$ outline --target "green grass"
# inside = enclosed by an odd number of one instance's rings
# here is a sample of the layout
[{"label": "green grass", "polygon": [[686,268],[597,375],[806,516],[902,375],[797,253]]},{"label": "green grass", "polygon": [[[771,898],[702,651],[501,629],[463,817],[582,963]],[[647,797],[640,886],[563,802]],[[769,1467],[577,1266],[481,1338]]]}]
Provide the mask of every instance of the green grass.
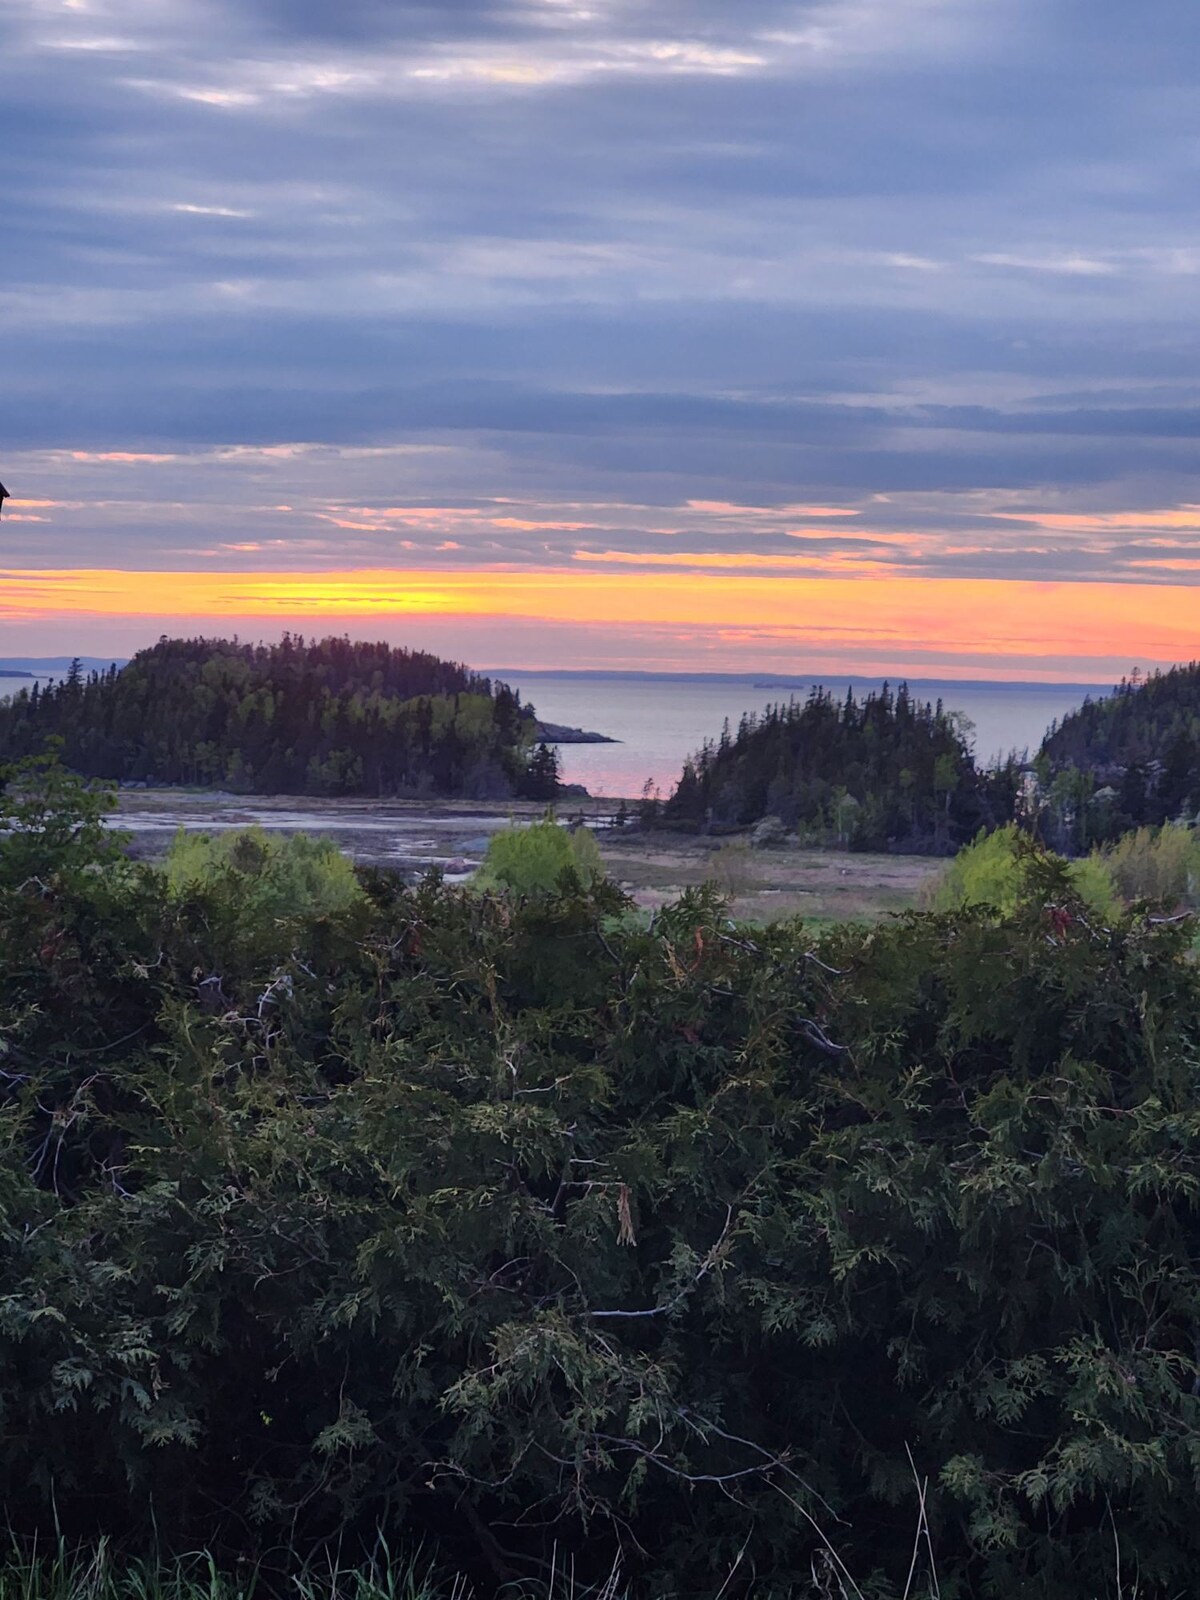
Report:
[{"label": "green grass", "polygon": [[[286,1572],[286,1551],[279,1562],[243,1563],[233,1572],[221,1568],[207,1552],[158,1562],[125,1559],[110,1541],[75,1548],[60,1540],[53,1548],[13,1548],[0,1562],[0,1600],[633,1600],[623,1581],[618,1563],[600,1585],[578,1585],[571,1562],[556,1563],[541,1583],[525,1581],[477,1590],[464,1577],[440,1576],[434,1563],[421,1555],[394,1558],[382,1537],[370,1559],[344,1565],[334,1558]],[[814,1560],[812,1582],[786,1593],[744,1585],[743,1552],[716,1595],[697,1596],[698,1600],[810,1600],[866,1600],[831,1545]],[[901,1600],[937,1600],[937,1579],[915,1556]],[[1139,1600],[1139,1582],[1122,1573],[1118,1546],[1110,1600]],[[917,1536],[928,1536],[923,1510]]]},{"label": "green grass", "polygon": [[356,1566],[312,1565],[286,1576],[274,1570],[270,1561],[223,1570],[207,1552],[163,1561],[125,1560],[110,1542],[102,1539],[96,1546],[76,1548],[60,1541],[52,1550],[14,1549],[0,1565],[0,1600],[273,1600],[290,1595],[295,1600],[470,1600],[471,1590],[462,1579],[439,1582],[431,1564],[419,1557],[394,1560],[383,1546],[373,1559]]},{"label": "green grass", "polygon": [[0,1560],[0,1600],[627,1600],[617,1566],[599,1586],[577,1583],[571,1561],[556,1563],[541,1582],[527,1580],[477,1589],[464,1576],[444,1573],[424,1554],[395,1556],[381,1536],[371,1556],[355,1564],[331,1556],[299,1566],[283,1550],[254,1564],[243,1562],[223,1569],[207,1551],[160,1561],[127,1558],[106,1538],[94,1545],[14,1546]]}]

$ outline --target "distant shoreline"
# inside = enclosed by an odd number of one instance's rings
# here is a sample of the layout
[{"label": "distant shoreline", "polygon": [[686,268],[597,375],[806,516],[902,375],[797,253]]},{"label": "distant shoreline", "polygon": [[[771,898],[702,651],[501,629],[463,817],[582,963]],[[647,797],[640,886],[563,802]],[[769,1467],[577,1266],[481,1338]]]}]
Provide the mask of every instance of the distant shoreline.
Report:
[{"label": "distant shoreline", "polygon": [[623,741],[609,735],[571,726],[542,721],[540,718],[537,723],[537,734],[540,741],[549,744],[561,745],[608,744],[618,744]]},{"label": "distant shoreline", "polygon": [[[471,669],[484,677],[505,681],[507,677],[550,679],[585,682],[590,680],[649,681],[682,683],[743,684],[759,689],[810,687],[813,683],[832,684],[875,685],[885,681],[917,683],[930,689],[1015,690],[1057,692],[1077,692],[1081,695],[1109,694],[1117,686],[1109,680],[1073,681],[1052,681],[1037,679],[928,678],[915,674],[884,672],[873,675],[832,671],[805,674],[754,672],[679,672],[624,668],[526,668],[509,666]],[[32,678],[59,675],[70,668],[72,657],[0,657],[0,677]],[[78,658],[84,671],[127,665],[125,659],[93,657]]]},{"label": "distant shoreline", "polygon": [[806,688],[814,684],[835,684],[876,685],[882,683],[918,683],[925,688],[969,688],[974,691],[1037,690],[1058,693],[1078,691],[1081,695],[1109,694],[1117,685],[1108,681],[1051,681],[1032,679],[997,680],[964,678],[930,678],[904,673],[882,673],[871,676],[838,672],[814,673],[807,675],[772,675],[755,672],[738,673],[653,671],[642,669],[620,669],[492,668],[479,669],[482,676],[503,681],[507,678],[538,678],[586,682],[592,680],[646,681],[709,684],[743,684],[755,688]]}]

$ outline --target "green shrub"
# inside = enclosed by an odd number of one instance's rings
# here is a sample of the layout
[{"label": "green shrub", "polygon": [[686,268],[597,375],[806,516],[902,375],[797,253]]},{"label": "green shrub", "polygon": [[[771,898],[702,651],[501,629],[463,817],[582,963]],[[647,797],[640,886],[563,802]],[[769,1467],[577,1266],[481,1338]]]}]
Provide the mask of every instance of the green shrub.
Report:
[{"label": "green shrub", "polygon": [[259,826],[213,834],[178,831],[162,866],[171,891],[180,895],[219,887],[238,903],[247,918],[281,921],[343,912],[363,899],[353,866],[332,840],[300,833],[291,835],[269,833]]},{"label": "green shrub", "polygon": [[1093,855],[1069,863],[1070,878],[1075,891],[1086,905],[1099,916],[1111,919],[1120,915],[1121,900],[1107,862]]},{"label": "green shrub", "polygon": [[1093,857],[1108,872],[1126,903],[1142,900],[1152,901],[1173,910],[1200,906],[1200,838],[1192,828],[1168,822],[1160,827],[1143,827],[1125,835],[1114,844],[1094,853]]},{"label": "green shrub", "polygon": [[493,834],[475,883],[484,888],[503,888],[521,895],[549,894],[572,882],[586,888],[598,882],[604,875],[604,866],[594,835],[586,828],[569,829],[558,824],[550,814],[544,820],[527,825],[514,825]]},{"label": "green shrub", "polygon": [[106,827],[105,820],[116,807],[115,786],[88,782],[62,766],[54,753],[0,766],[0,883],[16,884],[32,876],[47,877],[84,868],[94,871],[99,864],[115,872],[123,860],[122,835]]},{"label": "green shrub", "polygon": [[706,877],[722,895],[732,900],[748,892],[754,882],[754,863],[750,845],[744,839],[731,839],[725,841],[709,855],[706,868]]},{"label": "green shrub", "polygon": [[366,911],[367,899],[352,864],[330,839],[301,834],[283,835],[253,827],[214,834],[178,832],[162,865],[171,904],[185,923],[200,923],[207,928],[213,975],[252,976],[266,982],[278,962],[291,951],[301,931],[323,924],[327,931],[357,926]]},{"label": "green shrub", "polygon": [[[948,911],[987,906],[1010,916],[1028,892],[1030,871],[1036,873],[1045,857],[1015,823],[981,835],[961,849],[936,880],[928,902],[935,911]],[[1097,914],[1109,918],[1117,913],[1118,899],[1106,861],[1095,856],[1065,865],[1075,894]]]}]

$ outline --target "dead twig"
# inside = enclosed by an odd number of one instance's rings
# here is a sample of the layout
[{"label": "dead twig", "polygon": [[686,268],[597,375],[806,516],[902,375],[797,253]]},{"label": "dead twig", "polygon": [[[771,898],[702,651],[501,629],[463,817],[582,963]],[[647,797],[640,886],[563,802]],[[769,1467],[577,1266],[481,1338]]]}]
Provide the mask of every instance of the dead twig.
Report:
[{"label": "dead twig", "polygon": [[593,1319],[642,1319],[668,1314],[684,1301],[718,1262],[721,1250],[729,1234],[734,1218],[734,1209],[731,1204],[727,1209],[727,1217],[720,1235],[706,1255],[693,1279],[668,1300],[657,1306],[640,1310],[593,1310],[588,1313]]}]

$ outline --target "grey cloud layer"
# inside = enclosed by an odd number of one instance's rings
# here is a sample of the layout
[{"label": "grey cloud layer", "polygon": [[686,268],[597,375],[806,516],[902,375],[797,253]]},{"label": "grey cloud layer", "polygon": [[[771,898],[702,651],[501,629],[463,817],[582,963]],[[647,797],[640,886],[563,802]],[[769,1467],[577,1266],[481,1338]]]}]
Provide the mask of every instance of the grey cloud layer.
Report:
[{"label": "grey cloud layer", "polygon": [[[868,563],[888,536],[896,567],[939,573],[1193,581],[1200,529],[1176,523],[1147,551],[1137,527],[1007,528],[1004,511],[1131,512],[1200,502],[1197,171],[1199,11],[1180,0],[1137,9],[1109,0],[628,0],[339,0],[10,0],[0,11],[0,191],[7,219],[0,263],[0,459],[21,506],[0,542],[9,565],[139,564],[178,567],[199,559],[300,565],[411,560],[545,562],[624,552],[795,554],[795,540],[746,516],[688,522],[681,509],[698,500],[765,508],[803,500],[857,510],[862,528],[836,527],[822,553]],[[405,505],[456,510],[437,535],[377,514]],[[573,523],[571,503],[629,508],[537,536],[504,521]],[[321,448],[249,462],[219,447],[300,442]],[[95,464],[70,453],[162,454],[167,461]]]}]

